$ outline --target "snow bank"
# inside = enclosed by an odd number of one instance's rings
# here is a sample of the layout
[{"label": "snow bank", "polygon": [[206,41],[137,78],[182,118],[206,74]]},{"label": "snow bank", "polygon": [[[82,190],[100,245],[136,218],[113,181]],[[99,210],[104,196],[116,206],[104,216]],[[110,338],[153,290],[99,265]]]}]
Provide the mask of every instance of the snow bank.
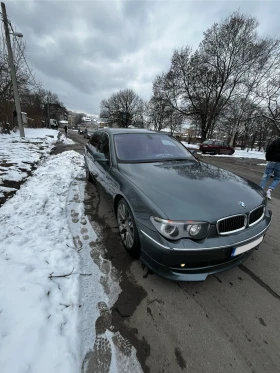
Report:
[{"label": "snow bank", "polygon": [[[0,244],[0,359],[1,373],[48,373],[52,372],[61,373],[76,373],[80,371],[80,343],[78,331],[79,291],[78,279],[80,271],[78,254],[74,248],[73,242],[67,223],[67,218],[65,208],[69,185],[73,178],[84,175],[83,166],[83,157],[76,152],[70,151],[52,157],[35,171],[34,176],[25,183],[14,197],[6,202],[0,210],[1,239]],[[71,274],[65,278],[50,277]]]},{"label": "snow bank", "polygon": [[[59,131],[57,130],[50,129],[46,128],[25,128],[25,138],[32,139],[42,138],[43,139],[47,136],[52,137],[55,139],[57,139]],[[14,135],[17,137],[19,136],[17,131],[17,133]]]},{"label": "snow bank", "polygon": [[[86,372],[88,367],[93,368],[98,372],[117,373],[143,373],[136,356],[136,349],[118,332],[114,332],[111,323],[111,309],[121,291],[119,284],[119,275],[106,256],[100,240],[91,223],[84,213],[84,201],[89,197],[84,193],[85,183],[78,178],[84,177],[84,161],[82,156],[73,151],[68,151],[48,159],[21,188],[13,198],[6,202],[0,210],[1,239],[0,246],[0,373],[73,373]],[[0,193],[8,188],[1,187]],[[95,224],[97,232],[99,227]]]},{"label": "snow bank", "polygon": [[254,151],[248,150],[250,151],[244,150],[240,150],[236,149],[234,154],[232,155],[218,155],[218,157],[226,157],[241,158],[245,158],[258,159],[265,160],[265,153],[261,151]]},{"label": "snow bank", "polygon": [[65,134],[61,133],[60,138],[60,142],[61,140],[64,144],[69,145],[74,145],[75,143],[73,140],[65,136]]},{"label": "snow bank", "polygon": [[197,144],[188,144],[187,142],[183,141],[182,140],[182,144],[187,148],[194,149],[199,149],[199,145]]},{"label": "snow bank", "polygon": [[[246,150],[235,149],[235,153],[232,155],[217,155],[217,157],[221,157],[240,158],[249,158],[265,160],[265,153],[261,151],[249,150],[248,151]],[[186,148],[195,149],[199,149],[199,144],[189,144],[186,142],[182,141],[182,143]],[[198,152],[198,154],[200,154],[203,156],[212,156],[214,155],[206,154],[202,155],[202,153]]]},{"label": "snow bank", "polygon": [[0,177],[2,181],[6,180],[20,182],[28,176],[28,171],[31,171],[33,164],[38,162],[43,157],[49,155],[58,138],[58,131],[47,129],[25,129],[26,138],[20,138],[18,133],[12,133],[9,135],[0,135]]}]

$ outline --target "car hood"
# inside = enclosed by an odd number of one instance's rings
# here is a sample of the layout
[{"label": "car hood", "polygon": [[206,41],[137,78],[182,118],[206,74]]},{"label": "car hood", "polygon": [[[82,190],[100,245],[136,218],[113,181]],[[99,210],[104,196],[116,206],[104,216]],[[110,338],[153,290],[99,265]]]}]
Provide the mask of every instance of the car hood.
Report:
[{"label": "car hood", "polygon": [[[119,171],[153,201],[169,219],[176,220],[200,220],[214,223],[220,218],[236,214],[246,213],[264,203],[264,195],[261,189],[255,184],[230,172],[212,165],[192,160],[193,161],[179,162],[145,163],[127,164],[119,164]],[[239,201],[244,202],[245,207],[240,206]]]}]

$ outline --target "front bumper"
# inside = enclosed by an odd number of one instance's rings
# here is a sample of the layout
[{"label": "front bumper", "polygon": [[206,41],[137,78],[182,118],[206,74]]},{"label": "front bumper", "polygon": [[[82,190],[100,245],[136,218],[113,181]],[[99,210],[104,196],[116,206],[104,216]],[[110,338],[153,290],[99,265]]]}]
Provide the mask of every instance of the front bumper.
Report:
[{"label": "front bumper", "polygon": [[[269,210],[264,219],[257,225],[238,234],[227,236],[221,236],[204,240],[204,243],[198,243],[191,240],[183,240],[178,244],[173,244],[163,238],[156,232],[150,230],[146,227],[138,224],[140,234],[141,246],[141,260],[148,268],[160,276],[171,280],[180,281],[204,281],[208,275],[218,273],[233,268],[237,266],[249,257],[253,250],[258,247],[258,243],[249,250],[236,256],[232,256],[234,249],[247,244],[253,243],[265,234],[271,222],[272,214]],[[186,264],[182,268],[181,264]]]}]

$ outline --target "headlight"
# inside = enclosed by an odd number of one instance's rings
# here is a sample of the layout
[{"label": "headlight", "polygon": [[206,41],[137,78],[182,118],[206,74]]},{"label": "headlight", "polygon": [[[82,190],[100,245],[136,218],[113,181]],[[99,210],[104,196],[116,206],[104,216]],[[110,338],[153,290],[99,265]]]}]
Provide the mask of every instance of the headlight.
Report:
[{"label": "headlight", "polygon": [[208,222],[192,221],[175,221],[167,220],[155,217],[150,217],[151,221],[154,226],[160,234],[167,238],[171,240],[177,240],[183,238],[190,238],[200,240],[207,236],[210,225]]}]

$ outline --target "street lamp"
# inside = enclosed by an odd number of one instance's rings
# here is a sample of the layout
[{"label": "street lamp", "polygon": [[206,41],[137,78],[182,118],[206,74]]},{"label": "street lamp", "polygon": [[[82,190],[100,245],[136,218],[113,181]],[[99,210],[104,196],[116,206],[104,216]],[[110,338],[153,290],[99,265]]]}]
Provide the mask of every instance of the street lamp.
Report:
[{"label": "street lamp", "polygon": [[22,33],[14,32],[12,32],[8,33],[14,36],[22,38],[23,36],[23,34]]}]

